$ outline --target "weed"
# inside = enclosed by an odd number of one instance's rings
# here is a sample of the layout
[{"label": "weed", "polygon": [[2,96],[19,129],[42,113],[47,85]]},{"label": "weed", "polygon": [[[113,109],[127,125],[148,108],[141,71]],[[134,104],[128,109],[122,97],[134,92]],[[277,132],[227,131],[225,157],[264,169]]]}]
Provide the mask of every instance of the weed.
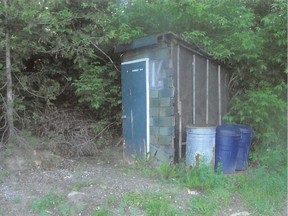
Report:
[{"label": "weed", "polygon": [[125,203],[130,206],[137,206],[135,207],[141,208],[145,210],[147,215],[180,215],[181,213],[173,207],[172,202],[172,196],[168,194],[158,193],[146,193],[142,194],[134,192],[133,192],[126,194],[122,197]]},{"label": "weed", "polygon": [[159,168],[158,170],[160,174],[160,176],[164,178],[165,179],[174,179],[180,174],[177,171],[175,166],[171,166],[167,164],[162,164]]},{"label": "weed", "polygon": [[73,187],[72,190],[75,191],[79,191],[83,188],[88,187],[90,186],[89,182],[79,181],[80,182],[76,182]]},{"label": "weed", "polygon": [[1,171],[0,174],[0,183],[3,183],[5,178],[9,176],[11,174],[7,171]]},{"label": "weed", "polygon": [[42,215],[47,215],[46,211],[53,207],[57,206],[64,200],[64,196],[58,196],[54,194],[51,193],[43,197],[42,199],[34,201],[32,204],[32,211],[40,213]]},{"label": "weed", "polygon": [[140,171],[144,176],[152,177],[156,177],[158,174],[157,170],[156,170],[154,165],[153,164],[153,159],[149,159],[145,160],[141,159],[137,159],[136,162],[136,167],[135,165],[136,170]]},{"label": "weed", "polygon": [[10,149],[6,149],[3,154],[4,159],[5,158],[8,158],[12,156],[13,155],[13,151]]},{"label": "weed", "polygon": [[110,214],[107,207],[105,206],[101,208],[100,209],[93,212],[92,215],[93,216],[112,216],[112,214]]},{"label": "weed", "polygon": [[19,204],[21,202],[21,198],[18,196],[17,196],[13,198],[12,202],[15,204]]},{"label": "weed", "polygon": [[99,183],[99,182],[96,178],[95,180],[83,181],[81,180],[75,183],[72,188],[73,191],[79,191],[83,188],[88,187],[90,187]]},{"label": "weed", "polygon": [[262,147],[258,147],[255,151],[250,154],[253,161],[260,165],[261,166],[273,171],[279,171],[283,170],[283,167],[286,167],[287,163],[287,149],[285,149],[285,147],[278,145],[279,146]]},{"label": "weed", "polygon": [[[201,165],[192,169],[188,169],[183,165],[179,165],[178,169],[173,168],[168,175],[173,176],[174,180],[175,180],[182,185],[191,189],[196,189],[204,191],[210,190],[215,188],[216,187],[228,187],[232,182],[230,178],[221,173],[215,173],[213,169],[212,170],[210,166]],[[163,173],[163,170],[162,172],[159,173]]]},{"label": "weed", "polygon": [[110,197],[109,196],[107,201],[108,205],[111,205],[112,206],[116,204],[117,202],[117,198],[115,196],[111,196]]},{"label": "weed", "polygon": [[61,214],[61,215],[65,216],[76,215],[75,209],[70,205],[66,203],[61,203],[57,206],[59,210],[59,211]]},{"label": "weed", "polygon": [[282,207],[283,201],[287,195],[287,184],[286,180],[287,178],[282,175],[278,173],[270,171],[270,172],[263,168],[257,168],[249,172],[247,176],[247,180],[241,184],[239,192],[245,202],[247,206],[256,211],[261,215],[275,215],[275,211],[276,212],[280,211]]},{"label": "weed", "polygon": [[212,200],[212,197],[195,197],[190,203],[190,210],[192,214],[190,215],[203,215],[208,216],[217,214],[218,210],[219,212],[219,207],[215,201],[216,200]]},{"label": "weed", "polygon": [[228,190],[224,188],[218,187],[209,191],[203,196],[196,197],[191,200],[190,204],[190,208],[189,208],[191,215],[203,215],[208,216],[213,215],[217,215],[220,209],[220,208],[227,207],[229,204],[230,199],[232,193]]}]

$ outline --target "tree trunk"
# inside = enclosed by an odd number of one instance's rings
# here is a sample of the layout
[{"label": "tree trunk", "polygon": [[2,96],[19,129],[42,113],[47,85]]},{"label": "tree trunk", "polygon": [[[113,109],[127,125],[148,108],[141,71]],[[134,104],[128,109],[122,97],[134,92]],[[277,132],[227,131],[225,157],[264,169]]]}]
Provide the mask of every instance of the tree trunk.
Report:
[{"label": "tree trunk", "polygon": [[[7,86],[6,103],[7,101],[6,108],[6,115],[8,126],[8,143],[12,142],[14,138],[15,129],[14,126],[14,118],[13,114],[14,110],[13,88],[12,75],[11,56],[10,37],[8,25],[8,15],[6,12],[5,17],[5,41],[6,51],[5,55],[6,59],[6,72],[5,70],[7,82]],[[8,7],[8,0],[4,0],[5,9],[6,8]]]}]

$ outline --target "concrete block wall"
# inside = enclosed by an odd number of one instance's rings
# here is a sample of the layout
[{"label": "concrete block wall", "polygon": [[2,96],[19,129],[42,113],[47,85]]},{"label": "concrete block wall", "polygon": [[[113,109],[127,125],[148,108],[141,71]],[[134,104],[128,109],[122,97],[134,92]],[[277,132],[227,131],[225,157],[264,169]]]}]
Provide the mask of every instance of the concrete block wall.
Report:
[{"label": "concrete block wall", "polygon": [[167,69],[163,68],[161,72],[163,80],[163,88],[159,89],[150,89],[150,154],[158,160],[163,163],[169,163],[173,162],[174,158],[174,145],[175,127],[174,104],[174,97],[173,74],[171,69]]}]

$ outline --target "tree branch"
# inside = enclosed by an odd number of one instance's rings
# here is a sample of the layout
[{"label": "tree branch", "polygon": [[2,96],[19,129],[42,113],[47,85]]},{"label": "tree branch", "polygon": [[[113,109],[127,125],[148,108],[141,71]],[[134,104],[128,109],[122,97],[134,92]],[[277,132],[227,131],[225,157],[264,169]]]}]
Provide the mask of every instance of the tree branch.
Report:
[{"label": "tree branch", "polygon": [[111,56],[109,56],[101,49],[94,43],[91,41],[89,42],[98,50],[103,54],[106,56],[104,57],[107,57],[112,64],[114,68],[115,68],[117,72],[120,72],[116,65],[115,65],[113,61],[110,57]]}]

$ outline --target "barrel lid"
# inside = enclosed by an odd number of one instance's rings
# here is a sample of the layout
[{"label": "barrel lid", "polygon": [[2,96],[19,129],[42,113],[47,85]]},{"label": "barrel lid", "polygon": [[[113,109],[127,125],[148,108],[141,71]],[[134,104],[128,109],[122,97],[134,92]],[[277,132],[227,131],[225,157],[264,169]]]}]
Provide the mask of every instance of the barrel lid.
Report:
[{"label": "barrel lid", "polygon": [[225,135],[230,136],[239,136],[241,135],[241,131],[240,130],[236,125],[228,124],[222,124],[224,125],[220,125],[216,127],[216,133]]},{"label": "barrel lid", "polygon": [[251,127],[247,125],[243,124],[235,124],[240,130],[242,133],[252,133],[253,131]]},{"label": "barrel lid", "polygon": [[214,129],[217,127],[214,125],[186,125],[186,128],[189,129]]}]

